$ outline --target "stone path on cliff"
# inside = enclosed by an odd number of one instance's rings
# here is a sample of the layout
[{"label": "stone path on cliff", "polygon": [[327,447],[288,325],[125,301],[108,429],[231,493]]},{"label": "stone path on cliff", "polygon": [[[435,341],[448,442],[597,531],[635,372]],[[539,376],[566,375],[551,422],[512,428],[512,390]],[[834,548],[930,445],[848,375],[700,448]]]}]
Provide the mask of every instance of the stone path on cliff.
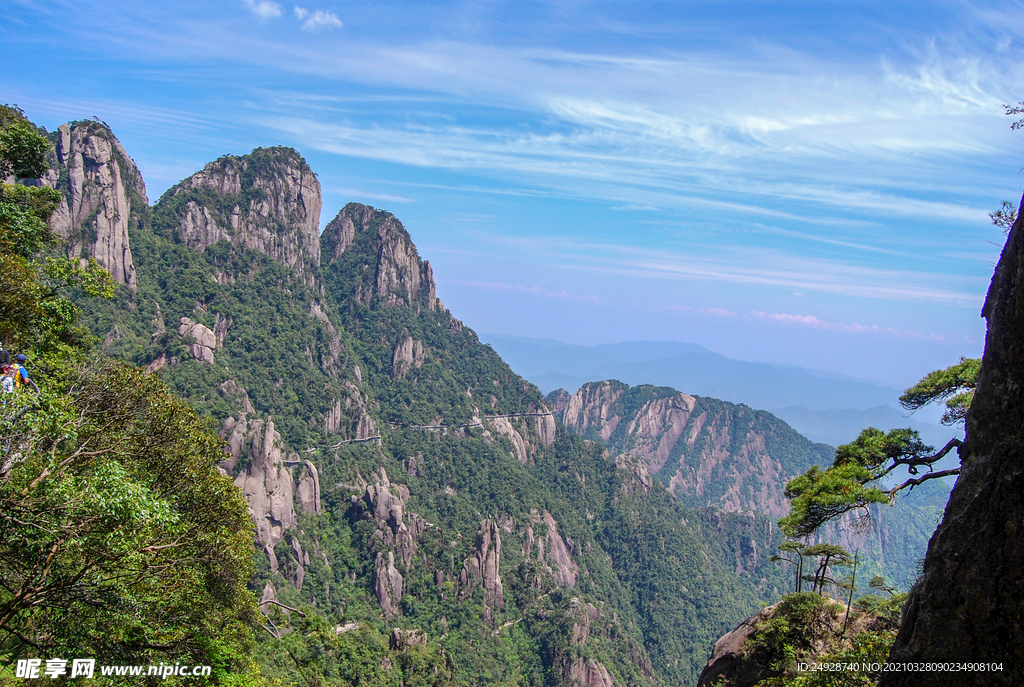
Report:
[{"label": "stone path on cliff", "polygon": [[[451,429],[455,430],[482,426],[482,419],[476,419],[475,421],[467,424],[455,425],[392,425],[393,428],[402,429],[446,430]],[[549,416],[554,416],[554,411],[548,411],[546,412],[536,412],[526,413],[485,415],[484,419],[490,420],[494,419],[526,417]]]}]

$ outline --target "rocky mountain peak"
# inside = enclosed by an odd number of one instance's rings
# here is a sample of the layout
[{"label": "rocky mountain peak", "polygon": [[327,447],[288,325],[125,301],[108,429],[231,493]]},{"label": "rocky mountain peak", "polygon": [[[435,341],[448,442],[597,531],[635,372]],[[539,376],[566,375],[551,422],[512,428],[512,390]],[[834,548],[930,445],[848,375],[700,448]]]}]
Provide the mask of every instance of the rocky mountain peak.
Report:
[{"label": "rocky mountain peak", "polygon": [[62,124],[52,136],[56,155],[51,161],[53,167],[42,181],[46,185],[62,191],[64,197],[50,220],[52,229],[66,240],[69,257],[93,258],[112,273],[114,281],[136,289],[135,269],[129,244],[129,226],[138,222],[138,214],[147,208],[148,202],[144,181],[135,164],[109,128],[100,122],[86,120]]},{"label": "rocky mountain peak", "polygon": [[256,148],[250,155],[221,157],[169,190],[154,207],[154,228],[177,239],[188,246],[201,250],[221,240],[265,254],[305,276],[313,276],[320,261],[319,219],[322,202],[319,181],[303,158],[291,147]]},{"label": "rocky mountain peak", "polygon": [[320,240],[324,263],[340,271],[349,270],[355,299],[361,304],[388,306],[403,304],[424,307],[429,310],[444,309],[437,297],[432,269],[429,262],[421,260],[416,248],[402,223],[391,213],[358,203],[348,203],[326,227]]}]

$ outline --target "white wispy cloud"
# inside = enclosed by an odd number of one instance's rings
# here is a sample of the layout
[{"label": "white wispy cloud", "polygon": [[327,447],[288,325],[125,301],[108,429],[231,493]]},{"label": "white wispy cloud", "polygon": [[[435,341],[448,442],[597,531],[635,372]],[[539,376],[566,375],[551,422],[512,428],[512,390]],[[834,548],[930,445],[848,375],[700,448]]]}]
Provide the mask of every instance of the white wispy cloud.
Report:
[{"label": "white wispy cloud", "polygon": [[707,241],[689,251],[645,248],[621,243],[588,241],[569,237],[518,237],[481,233],[474,237],[479,242],[490,241],[501,250],[514,250],[530,256],[545,267],[597,273],[644,280],[708,281],[753,286],[781,287],[786,289],[892,302],[927,302],[959,307],[976,308],[981,306],[987,277],[934,272],[896,267],[883,267],[805,255],[776,248],[754,248]]},{"label": "white wispy cloud", "polygon": [[243,4],[253,13],[264,20],[282,16],[282,10],[281,6],[271,0],[243,0]]},{"label": "white wispy cloud", "polygon": [[449,281],[443,282],[478,289],[493,290],[519,293],[536,296],[566,300],[582,301],[593,303],[602,303],[601,299],[595,296],[583,296],[575,295],[565,290],[553,291],[537,286],[527,286],[496,281],[487,281],[469,280],[467,281]]},{"label": "white wispy cloud", "polygon": [[306,30],[315,30],[327,27],[337,28],[342,26],[343,24],[339,17],[330,11],[320,10],[311,11],[303,7],[295,6],[294,11],[295,16],[302,24],[302,28]]},{"label": "white wispy cloud", "polygon": [[347,198],[366,198],[395,203],[405,204],[415,202],[412,198],[390,194],[379,193],[347,188],[324,188],[323,193],[331,193],[343,196]]},{"label": "white wispy cloud", "polygon": [[934,333],[923,333],[913,330],[901,330],[891,327],[874,324],[870,325],[864,325],[857,322],[848,323],[828,321],[813,315],[807,315],[783,313],[769,313],[761,311],[750,311],[747,316],[760,320],[805,326],[818,329],[858,334],[885,333],[901,338],[927,339],[933,341],[945,341],[947,337]]}]

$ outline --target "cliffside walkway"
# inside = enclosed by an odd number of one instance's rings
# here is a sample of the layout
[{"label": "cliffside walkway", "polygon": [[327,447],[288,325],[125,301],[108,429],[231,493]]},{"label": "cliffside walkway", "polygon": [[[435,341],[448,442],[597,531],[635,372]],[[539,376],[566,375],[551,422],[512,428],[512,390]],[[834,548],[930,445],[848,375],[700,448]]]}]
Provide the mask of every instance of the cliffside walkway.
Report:
[{"label": "cliffside walkway", "polygon": [[[392,424],[392,428],[399,429],[455,430],[482,426],[484,420],[478,419],[471,423],[456,425],[414,425]],[[501,414],[485,415],[483,419],[488,420],[507,418],[550,416],[554,415],[553,411],[538,412],[507,414]]]}]

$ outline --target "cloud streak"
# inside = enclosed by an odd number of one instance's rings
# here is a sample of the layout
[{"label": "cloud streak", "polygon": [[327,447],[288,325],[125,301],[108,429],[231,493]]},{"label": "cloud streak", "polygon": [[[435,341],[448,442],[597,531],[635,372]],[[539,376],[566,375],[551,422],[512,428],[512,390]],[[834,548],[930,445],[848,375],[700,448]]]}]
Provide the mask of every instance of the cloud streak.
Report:
[{"label": "cloud streak", "polygon": [[770,313],[759,311],[749,311],[748,316],[758,320],[797,325],[826,330],[846,333],[861,334],[886,333],[901,338],[927,339],[933,341],[946,341],[944,336],[934,333],[923,334],[917,331],[903,331],[890,327],[875,325],[865,325],[855,322],[850,323],[834,322],[821,319],[813,315],[802,315],[783,313]]},{"label": "cloud streak", "polygon": [[619,243],[586,241],[569,237],[513,237],[481,233],[478,239],[488,241],[504,250],[514,249],[549,267],[648,280],[673,280],[773,287],[854,298],[896,302],[927,302],[962,308],[980,308],[987,278],[899,268],[877,267],[800,254],[775,248],[760,248],[704,243],[693,253],[663,248],[652,249]]}]

